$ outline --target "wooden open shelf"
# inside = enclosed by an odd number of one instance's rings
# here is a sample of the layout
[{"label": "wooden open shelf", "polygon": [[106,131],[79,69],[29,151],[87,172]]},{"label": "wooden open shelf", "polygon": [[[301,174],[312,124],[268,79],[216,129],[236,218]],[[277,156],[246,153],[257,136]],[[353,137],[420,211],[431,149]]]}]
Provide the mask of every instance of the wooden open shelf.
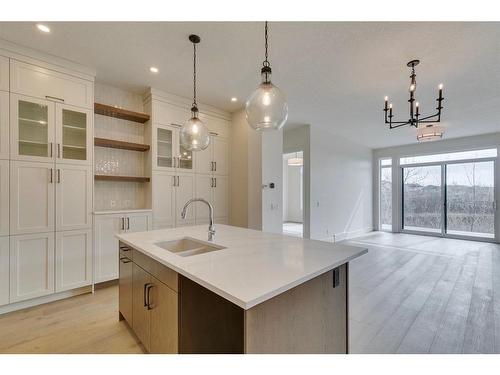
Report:
[{"label": "wooden open shelf", "polygon": [[95,137],[94,140],[94,144],[95,146],[112,148],[128,150],[144,152],[149,150],[151,146],[145,144],[134,143],[110,139],[100,138]]},{"label": "wooden open shelf", "polygon": [[94,103],[94,113],[107,116],[140,123],[146,123],[150,118],[148,114],[126,110],[121,108],[114,107],[109,105],[98,103]]},{"label": "wooden open shelf", "polygon": [[150,181],[150,177],[130,176],[109,175],[94,175],[94,179],[96,180],[105,181],[120,181],[127,182],[125,181],[132,182],[148,182]]}]

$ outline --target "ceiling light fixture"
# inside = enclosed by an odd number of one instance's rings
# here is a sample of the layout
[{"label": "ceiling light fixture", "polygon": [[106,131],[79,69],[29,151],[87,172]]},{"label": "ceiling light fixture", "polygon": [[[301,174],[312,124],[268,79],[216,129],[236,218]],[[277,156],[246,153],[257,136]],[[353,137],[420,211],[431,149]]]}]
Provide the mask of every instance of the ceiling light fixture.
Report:
[{"label": "ceiling light fixture", "polygon": [[417,140],[431,140],[421,136],[420,131],[426,134],[429,132],[419,129],[434,129],[440,134],[437,138],[442,138],[445,129],[441,126],[427,126],[422,124],[432,124],[439,123],[441,120],[442,101],[444,100],[443,95],[443,85],[439,84],[438,98],[436,99],[437,103],[437,113],[424,117],[420,117],[420,104],[416,100],[416,88],[417,88],[415,67],[419,64],[420,60],[412,60],[406,64],[412,70],[410,76],[411,80],[409,88],[409,120],[405,121],[392,121],[393,115],[393,104],[388,102],[388,97],[384,97],[384,105],[385,123],[388,124],[390,129],[398,128],[407,125],[414,126],[417,130]]},{"label": "ceiling light fixture", "polygon": [[189,36],[189,38],[193,45],[193,103],[191,109],[191,118],[187,120],[181,128],[180,133],[180,141],[183,148],[189,151],[200,151],[206,149],[210,142],[210,137],[208,129],[204,123],[198,118],[198,110],[196,98],[196,46],[201,40],[199,36],[193,34]]},{"label": "ceiling light fixture", "polygon": [[37,24],[36,26],[38,29],[39,30],[45,33],[49,33],[50,32],[50,28],[48,26],[41,24]]},{"label": "ceiling light fixture", "polygon": [[265,58],[261,72],[261,77],[262,81],[258,88],[249,98],[246,103],[246,119],[249,125],[254,129],[259,131],[268,129],[275,130],[281,129],[287,120],[288,114],[288,107],[285,96],[280,89],[271,83],[271,75],[272,71],[268,57],[268,23],[266,20],[265,25]]},{"label": "ceiling light fixture", "polygon": [[158,73],[159,71],[159,69],[155,67],[151,66],[149,70],[153,73]]},{"label": "ceiling light fixture", "polygon": [[427,125],[419,125],[417,129],[417,140],[420,142],[432,141],[442,139],[444,133],[444,129],[442,126],[429,124]]},{"label": "ceiling light fixture", "polygon": [[231,100],[231,102],[237,102],[237,98],[236,97],[232,97]]}]

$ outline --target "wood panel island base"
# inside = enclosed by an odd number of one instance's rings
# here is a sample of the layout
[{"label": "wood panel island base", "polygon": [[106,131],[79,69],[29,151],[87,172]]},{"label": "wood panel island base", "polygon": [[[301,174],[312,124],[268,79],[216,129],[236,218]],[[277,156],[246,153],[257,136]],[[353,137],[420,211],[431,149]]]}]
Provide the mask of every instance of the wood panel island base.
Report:
[{"label": "wood panel island base", "polygon": [[348,261],[365,253],[365,249],[316,241],[306,240],[227,226],[219,225],[215,244],[224,248],[189,256],[167,250],[160,245],[187,238],[199,241],[206,233],[206,226],[188,227],[120,235],[119,318],[125,319],[147,351],[155,353],[348,353]]}]

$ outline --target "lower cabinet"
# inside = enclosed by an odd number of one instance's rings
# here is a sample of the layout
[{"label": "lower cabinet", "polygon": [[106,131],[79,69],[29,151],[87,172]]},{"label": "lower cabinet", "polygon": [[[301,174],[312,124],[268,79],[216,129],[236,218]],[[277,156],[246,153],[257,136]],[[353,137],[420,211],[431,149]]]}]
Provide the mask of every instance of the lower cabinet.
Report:
[{"label": "lower cabinet", "polygon": [[94,237],[95,259],[95,283],[118,279],[119,275],[118,252],[118,241],[115,237],[116,234],[130,232],[148,231],[152,229],[152,216],[150,211],[145,212],[128,212],[108,214],[94,214]]},{"label": "lower cabinet", "polygon": [[125,256],[120,256],[119,304],[120,312],[120,317],[127,321],[147,351],[151,353],[178,353],[178,292],[169,286],[175,287],[177,280],[177,274],[173,271],[146,257],[134,251],[131,254],[135,261]]},{"label": "lower cabinet", "polygon": [[72,231],[56,232],[55,259],[56,266],[55,281],[55,291],[59,292],[89,285],[92,283],[92,232],[90,228],[86,230],[78,230]]},{"label": "lower cabinet", "polygon": [[121,316],[128,322],[130,326],[132,325],[133,309],[132,297],[133,293],[133,265],[132,261],[128,258],[124,256],[120,256],[119,271],[119,309]]},{"label": "lower cabinet", "polygon": [[9,303],[9,237],[5,236],[6,237],[0,237],[0,306],[4,305]]},{"label": "lower cabinet", "polygon": [[55,232],[44,233],[15,236],[10,236],[10,303],[21,301],[54,293],[54,259],[55,253],[54,240]]}]

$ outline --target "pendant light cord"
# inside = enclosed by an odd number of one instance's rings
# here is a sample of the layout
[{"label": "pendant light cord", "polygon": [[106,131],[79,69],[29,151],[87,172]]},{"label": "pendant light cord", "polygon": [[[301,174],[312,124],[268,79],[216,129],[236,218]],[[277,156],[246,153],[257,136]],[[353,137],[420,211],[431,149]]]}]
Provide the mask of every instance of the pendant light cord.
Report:
[{"label": "pendant light cord", "polygon": [[263,63],[264,68],[265,67],[269,67],[270,65],[269,61],[268,60],[268,21],[265,21],[265,59]]},{"label": "pendant light cord", "polygon": [[196,43],[193,43],[193,107],[197,107],[196,94]]}]

